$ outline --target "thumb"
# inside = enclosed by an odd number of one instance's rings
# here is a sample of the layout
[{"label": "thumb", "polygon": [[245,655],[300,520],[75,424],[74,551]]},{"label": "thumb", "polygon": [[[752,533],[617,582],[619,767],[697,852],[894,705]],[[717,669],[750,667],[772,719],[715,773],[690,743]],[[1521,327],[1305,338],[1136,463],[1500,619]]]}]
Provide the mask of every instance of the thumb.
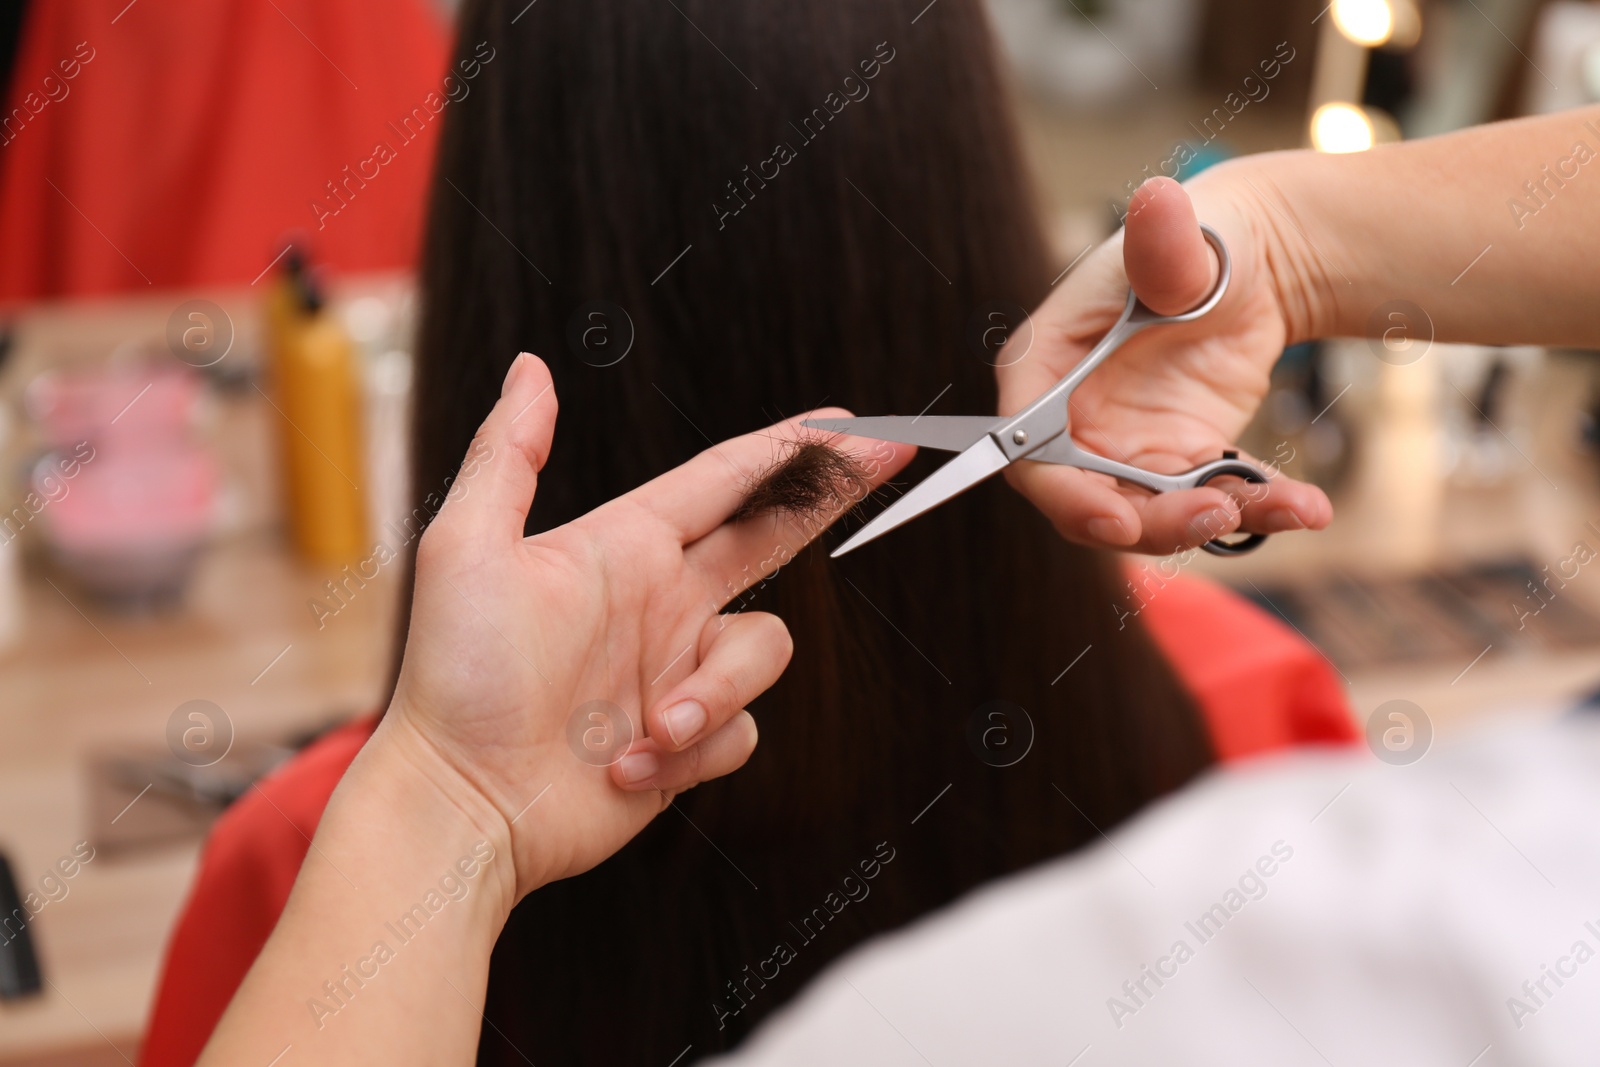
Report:
[{"label": "thumb", "polygon": [[1145,305],[1160,315],[1180,314],[1200,304],[1214,285],[1218,267],[1215,255],[1201,232],[1192,203],[1182,185],[1167,177],[1157,177],[1144,182],[1132,196],[1125,225],[1123,250],[1125,272],[1134,291]]},{"label": "thumb", "polygon": [[545,364],[530,353],[521,353],[513,360],[502,388],[502,394],[479,429],[449,489],[445,505],[429,528],[435,542],[444,541],[459,547],[520,541],[537,486],[538,474],[546,462],[552,442],[557,406],[551,376]]}]

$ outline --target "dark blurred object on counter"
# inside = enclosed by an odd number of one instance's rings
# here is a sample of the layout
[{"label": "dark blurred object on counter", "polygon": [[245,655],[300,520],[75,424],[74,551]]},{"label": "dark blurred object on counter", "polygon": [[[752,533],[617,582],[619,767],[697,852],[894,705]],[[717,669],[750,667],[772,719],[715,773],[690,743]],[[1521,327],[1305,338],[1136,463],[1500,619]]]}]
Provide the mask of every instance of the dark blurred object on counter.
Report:
[{"label": "dark blurred object on counter", "polygon": [[1241,593],[1283,618],[1314,643],[1341,669],[1355,671],[1373,667],[1440,662],[1466,662],[1479,655],[1494,657],[1600,648],[1600,618],[1567,590],[1600,556],[1600,529],[1591,524],[1566,556],[1543,565],[1520,559],[1391,579],[1372,579],[1341,575],[1314,582],[1241,588]]},{"label": "dark blurred object on counter", "polygon": [[125,751],[91,757],[88,766],[90,825],[95,828],[94,847],[110,852],[203,837],[216,817],[260,778],[294,754],[290,746],[240,740],[212,762],[199,764],[159,748],[131,753]]},{"label": "dark blurred object on counter", "polygon": [[6,855],[0,851],[0,1000],[18,999],[39,993],[42,989],[41,976],[30,930],[32,912],[23,898]]}]

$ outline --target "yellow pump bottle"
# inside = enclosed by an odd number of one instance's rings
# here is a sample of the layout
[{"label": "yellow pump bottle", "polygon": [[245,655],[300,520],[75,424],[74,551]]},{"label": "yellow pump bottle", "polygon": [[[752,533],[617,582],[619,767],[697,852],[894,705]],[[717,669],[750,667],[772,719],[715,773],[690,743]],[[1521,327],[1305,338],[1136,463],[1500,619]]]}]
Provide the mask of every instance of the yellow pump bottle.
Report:
[{"label": "yellow pump bottle", "polygon": [[267,300],[266,319],[272,394],[278,431],[287,522],[293,548],[300,557],[314,564],[338,566],[359,559],[366,548],[365,498],[359,486],[362,478],[362,391],[352,342],[325,306],[299,255],[291,255]]}]

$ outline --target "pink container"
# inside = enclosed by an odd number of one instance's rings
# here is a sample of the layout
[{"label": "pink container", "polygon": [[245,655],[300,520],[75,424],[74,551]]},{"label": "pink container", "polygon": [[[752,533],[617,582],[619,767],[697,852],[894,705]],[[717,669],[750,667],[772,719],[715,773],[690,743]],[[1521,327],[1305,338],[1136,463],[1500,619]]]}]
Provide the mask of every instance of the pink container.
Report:
[{"label": "pink container", "polygon": [[129,441],[133,447],[187,442],[202,384],[196,375],[186,369],[157,364],[138,364],[84,371],[49,371],[34,379],[26,391],[26,407],[53,449],[68,450],[85,439],[111,447]]},{"label": "pink container", "polygon": [[189,436],[202,384],[189,370],[166,367],[132,366],[85,372],[52,372],[37,379],[28,390],[27,405],[54,451],[42,458],[33,470],[32,489],[42,504],[39,519],[58,564],[89,592],[113,604],[138,607],[179,597],[211,530],[219,479],[217,462]]}]

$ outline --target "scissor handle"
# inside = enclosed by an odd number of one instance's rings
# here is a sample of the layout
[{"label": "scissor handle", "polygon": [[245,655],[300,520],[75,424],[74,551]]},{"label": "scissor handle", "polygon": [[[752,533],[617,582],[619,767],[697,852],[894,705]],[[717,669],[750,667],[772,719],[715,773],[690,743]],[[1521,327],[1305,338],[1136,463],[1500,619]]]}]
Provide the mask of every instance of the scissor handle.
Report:
[{"label": "scissor handle", "polygon": [[1204,316],[1216,306],[1226,293],[1231,277],[1231,259],[1225,243],[1219,233],[1207,224],[1201,222],[1200,227],[1205,238],[1217,254],[1219,266],[1218,279],[1205,300],[1190,310],[1174,315],[1161,315],[1146,307],[1129,288],[1129,307],[1125,309],[1120,325],[1124,323],[1142,328],[1148,326],[1189,322]]},{"label": "scissor handle", "polygon": [[[1270,476],[1262,469],[1238,457],[1238,452],[1231,450],[1225,451],[1222,457],[1177,474],[1161,474],[1082,449],[1066,433],[1028,455],[1029,460],[1068,466],[1113,477],[1120,481],[1156,493],[1178,492],[1200,487],[1219,477],[1232,476],[1251,483],[1266,484]],[[1236,555],[1253,550],[1265,540],[1265,535],[1252,534],[1238,541],[1213,540],[1202,546],[1209,552],[1218,555]]]},{"label": "scissor handle", "polygon": [[[1267,476],[1253,465],[1239,460],[1225,453],[1224,459],[1206,464],[1196,470],[1199,474],[1193,485],[1198,488],[1218,477],[1233,476],[1250,483],[1266,484]],[[1204,543],[1201,547],[1210,554],[1221,556],[1243,555],[1259,547],[1266,539],[1267,534],[1251,533],[1236,541],[1228,541],[1218,538]]]},{"label": "scissor handle", "polygon": [[1226,293],[1231,277],[1231,259],[1223,239],[1215,229],[1202,223],[1202,233],[1218,254],[1219,268],[1217,282],[1204,301],[1185,312],[1175,315],[1159,315],[1141,302],[1130,287],[1124,309],[1116,322],[1094,347],[1059,381],[1027,406],[991,432],[1008,459],[1017,461],[1065,432],[1069,424],[1070,395],[1084,379],[1113,352],[1131,337],[1147,327],[1188,322],[1200,318],[1214,308]]}]

